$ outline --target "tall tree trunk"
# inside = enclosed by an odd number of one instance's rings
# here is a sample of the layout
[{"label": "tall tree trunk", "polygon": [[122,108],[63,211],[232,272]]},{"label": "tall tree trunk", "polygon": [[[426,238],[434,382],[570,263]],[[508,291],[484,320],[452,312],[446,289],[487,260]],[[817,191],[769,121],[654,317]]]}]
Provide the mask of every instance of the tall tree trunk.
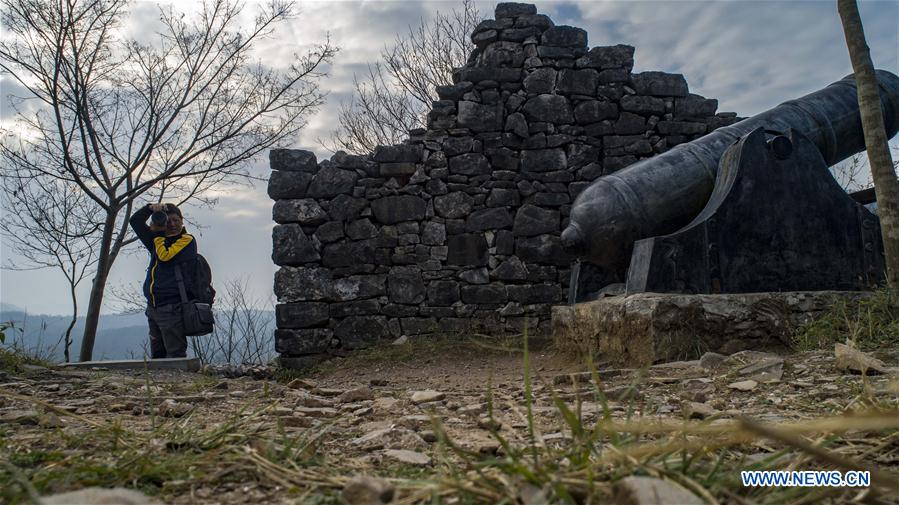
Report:
[{"label": "tall tree trunk", "polygon": [[860,17],[856,0],[837,0],[838,11],[840,16],[857,85],[860,112],[866,147],[874,183],[885,253],[888,286],[893,290],[899,290],[899,180],[896,176],[890,155],[883,118],[877,80]]},{"label": "tall tree trunk", "polygon": [[74,327],[77,321],[77,300],[75,287],[76,287],[74,283],[70,283],[70,294],[72,302],[72,319],[67,328],[64,335],[64,356],[66,364],[70,362],[70,349],[72,342],[71,335]]},{"label": "tall tree trunk", "polygon": [[80,361],[87,361],[91,360],[104,292],[108,275],[114,258],[111,254],[113,232],[115,227],[116,211],[108,211],[104,224],[97,264],[96,274],[93,279],[91,292],[88,304],[84,331],[80,353]]}]

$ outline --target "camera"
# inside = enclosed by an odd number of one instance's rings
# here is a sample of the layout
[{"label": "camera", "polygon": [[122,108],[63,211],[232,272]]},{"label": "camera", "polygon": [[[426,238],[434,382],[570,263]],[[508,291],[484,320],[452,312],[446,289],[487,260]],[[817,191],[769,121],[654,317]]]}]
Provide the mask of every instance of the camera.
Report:
[{"label": "camera", "polygon": [[168,216],[166,212],[168,205],[162,210],[153,212],[150,217],[152,225],[159,227],[163,227],[166,225]]}]

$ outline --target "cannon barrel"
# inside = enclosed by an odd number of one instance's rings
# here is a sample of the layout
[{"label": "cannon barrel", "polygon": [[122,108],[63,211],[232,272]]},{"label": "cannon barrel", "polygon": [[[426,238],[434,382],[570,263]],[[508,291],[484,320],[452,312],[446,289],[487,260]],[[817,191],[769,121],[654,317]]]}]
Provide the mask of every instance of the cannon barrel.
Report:
[{"label": "cannon barrel", "polygon": [[[865,146],[860,118],[854,74],[803,97],[785,102],[771,109],[727,127],[720,128],[692,142],[679,145],[664,153],[599,178],[576,198],[571,210],[569,224],[561,235],[562,245],[567,252],[616,274],[621,278],[625,275],[635,240],[672,233],[689,223],[705,206],[712,191],[720,159],[727,148],[743,136],[758,128],[780,132],[792,129],[801,132],[813,142],[829,167],[863,150]],[[887,71],[876,70],[887,136],[892,137],[899,128],[899,77]]]}]

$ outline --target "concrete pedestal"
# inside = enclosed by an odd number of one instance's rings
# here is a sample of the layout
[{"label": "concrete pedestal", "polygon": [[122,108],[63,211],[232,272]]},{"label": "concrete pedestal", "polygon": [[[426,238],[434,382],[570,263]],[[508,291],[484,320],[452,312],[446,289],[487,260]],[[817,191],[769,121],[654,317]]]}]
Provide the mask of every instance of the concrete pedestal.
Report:
[{"label": "concrete pedestal", "polygon": [[804,323],[819,315],[838,298],[854,302],[870,296],[867,292],[816,291],[812,292],[782,292],[706,295],[640,293],[627,296],[618,296],[567,306],[555,306],[552,311],[552,333],[554,341],[562,347],[583,352],[598,352],[602,359],[629,366],[642,366],[658,362],[698,358],[703,352],[712,351],[728,354],[742,350],[776,350],[785,348],[789,335]]}]

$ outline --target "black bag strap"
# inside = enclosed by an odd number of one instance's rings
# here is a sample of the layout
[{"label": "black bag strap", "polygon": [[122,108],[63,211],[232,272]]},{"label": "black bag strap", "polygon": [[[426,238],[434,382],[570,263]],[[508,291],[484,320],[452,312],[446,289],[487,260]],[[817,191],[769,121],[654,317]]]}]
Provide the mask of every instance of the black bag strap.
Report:
[{"label": "black bag strap", "polygon": [[187,303],[189,301],[187,297],[186,291],[180,266],[179,264],[174,265],[177,282],[179,287],[180,296],[183,303]]}]

